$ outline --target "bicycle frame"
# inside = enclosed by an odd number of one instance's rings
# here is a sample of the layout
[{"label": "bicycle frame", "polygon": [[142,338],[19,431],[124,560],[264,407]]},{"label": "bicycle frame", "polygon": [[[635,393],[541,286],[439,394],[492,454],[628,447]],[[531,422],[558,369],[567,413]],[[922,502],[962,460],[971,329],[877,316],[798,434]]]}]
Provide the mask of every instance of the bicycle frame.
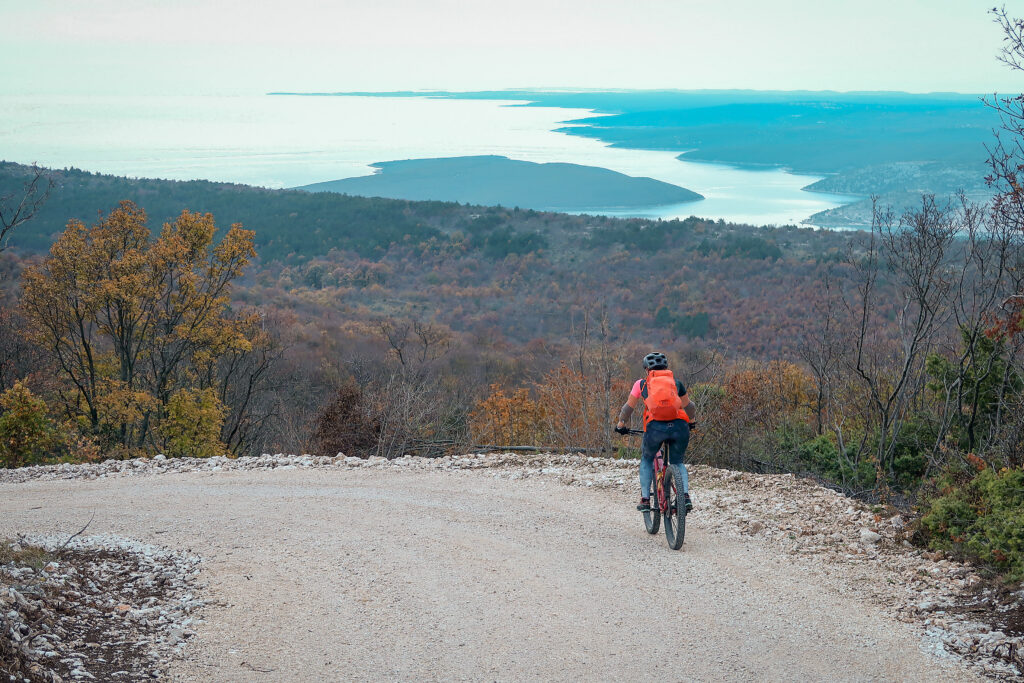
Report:
[{"label": "bicycle frame", "polygon": [[[657,494],[658,506],[662,513],[668,514],[668,502],[665,495],[664,484],[665,473],[667,468],[665,463],[669,461],[669,444],[665,442],[657,452],[654,458],[654,479],[652,485]],[[630,429],[627,433],[631,435],[644,435],[643,430],[634,430]],[[652,497],[654,493],[652,490]]]},{"label": "bicycle frame", "polygon": [[654,458],[654,471],[655,473],[653,485],[657,493],[658,505],[663,514],[668,514],[668,502],[665,493],[664,480],[666,469],[665,463],[668,459],[668,455],[667,451],[669,447],[667,443],[662,445],[662,447],[656,454]]}]

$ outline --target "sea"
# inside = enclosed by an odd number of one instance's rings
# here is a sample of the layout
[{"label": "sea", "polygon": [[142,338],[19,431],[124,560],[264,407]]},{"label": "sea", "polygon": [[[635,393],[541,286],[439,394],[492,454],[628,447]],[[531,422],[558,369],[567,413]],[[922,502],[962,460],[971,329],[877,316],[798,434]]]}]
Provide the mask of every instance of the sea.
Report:
[{"label": "sea", "polygon": [[[593,213],[668,219],[692,216],[761,225],[801,224],[815,213],[856,200],[852,197],[804,191],[821,177],[790,173],[782,168],[754,169],[684,160],[674,151],[637,150],[611,146],[592,138],[555,131],[568,122],[595,114],[589,110],[534,106],[521,102],[424,97],[247,95],[243,96],[25,96],[0,96],[0,159],[59,168],[72,167],[109,174],[182,180],[200,179],[282,188],[372,174],[374,162],[410,159],[481,155],[499,155],[532,162],[563,162],[602,167],[633,176],[648,177],[685,187],[706,196],[704,200],[682,204]],[[583,205],[576,212],[591,212]]]}]

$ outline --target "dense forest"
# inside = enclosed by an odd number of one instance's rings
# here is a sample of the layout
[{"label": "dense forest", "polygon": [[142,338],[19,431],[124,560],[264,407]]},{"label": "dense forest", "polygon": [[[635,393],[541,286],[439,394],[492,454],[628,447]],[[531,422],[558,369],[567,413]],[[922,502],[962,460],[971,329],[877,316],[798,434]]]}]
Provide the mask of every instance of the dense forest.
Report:
[{"label": "dense forest", "polygon": [[[795,472],[878,502],[920,506],[919,541],[963,553],[1019,580],[1024,574],[1024,195],[1019,179],[1024,100],[999,100],[1005,134],[993,146],[990,169],[993,202],[947,201],[926,194],[906,213],[875,205],[869,231],[847,233],[735,225],[695,218],[667,221],[574,216],[509,208],[362,198],[211,183],[129,179],[8,164],[0,166],[0,455],[6,467],[57,460],[91,460],[159,452],[171,456],[297,451],[366,456],[437,455],[486,446],[540,446],[625,456],[635,453],[610,430],[646,351],[665,350],[696,406],[699,424],[688,457],[693,461],[753,470]],[[1024,44],[1009,42],[1008,59],[1024,60]],[[1022,35],[1023,24],[1005,18],[1007,35]]]},{"label": "dense forest", "polygon": [[[48,172],[54,186],[38,215],[16,232],[10,243],[25,256],[44,250],[70,219],[90,221],[125,198],[138,204],[159,225],[186,209],[212,213],[223,224],[239,223],[253,230],[259,265],[247,271],[245,303],[256,305],[272,300],[307,309],[312,316],[327,303],[359,319],[430,310],[430,318],[460,332],[493,333],[520,345],[534,339],[565,340],[573,323],[565,307],[602,304],[630,336],[644,336],[653,344],[705,344],[760,357],[792,347],[801,331],[808,293],[794,290],[789,279],[798,272],[809,289],[826,266],[841,260],[856,243],[849,235],[792,227],[759,229],[692,218],[682,221],[628,220],[432,202],[413,202],[262,189],[213,183],[126,179],[71,170]],[[0,191],[14,194],[33,176],[31,167],[3,163],[0,167]]]}]

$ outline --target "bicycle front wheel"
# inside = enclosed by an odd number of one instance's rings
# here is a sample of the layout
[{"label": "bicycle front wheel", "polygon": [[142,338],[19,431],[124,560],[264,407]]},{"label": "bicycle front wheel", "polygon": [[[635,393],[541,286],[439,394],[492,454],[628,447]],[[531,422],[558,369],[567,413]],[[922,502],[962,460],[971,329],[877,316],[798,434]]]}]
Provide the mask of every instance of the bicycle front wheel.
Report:
[{"label": "bicycle front wheel", "polygon": [[666,470],[664,480],[664,492],[667,503],[667,509],[664,516],[664,525],[665,535],[669,546],[674,550],[679,550],[683,544],[685,533],[685,521],[686,515],[684,505],[684,494],[682,474],[678,465],[669,465]]}]

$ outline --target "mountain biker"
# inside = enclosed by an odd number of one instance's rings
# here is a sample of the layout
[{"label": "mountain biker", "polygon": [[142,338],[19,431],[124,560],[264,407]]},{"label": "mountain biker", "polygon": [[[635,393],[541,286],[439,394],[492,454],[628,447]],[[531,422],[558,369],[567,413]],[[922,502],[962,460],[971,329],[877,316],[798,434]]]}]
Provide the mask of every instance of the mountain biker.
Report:
[{"label": "mountain biker", "polygon": [[[693,509],[688,490],[688,473],[683,461],[690,434],[690,424],[694,419],[694,410],[683,384],[673,376],[668,367],[667,357],[663,353],[653,352],[644,356],[642,364],[647,376],[635,382],[626,403],[622,406],[615,431],[623,434],[628,433],[626,425],[642,397],[645,406],[641,461],[639,469],[641,497],[636,509],[649,512],[651,488],[654,476],[654,457],[664,442],[670,445],[670,463],[679,465],[682,473],[685,513]],[[655,407],[662,418],[674,412],[675,419],[654,419]],[[675,388],[673,393],[672,382]]]}]

